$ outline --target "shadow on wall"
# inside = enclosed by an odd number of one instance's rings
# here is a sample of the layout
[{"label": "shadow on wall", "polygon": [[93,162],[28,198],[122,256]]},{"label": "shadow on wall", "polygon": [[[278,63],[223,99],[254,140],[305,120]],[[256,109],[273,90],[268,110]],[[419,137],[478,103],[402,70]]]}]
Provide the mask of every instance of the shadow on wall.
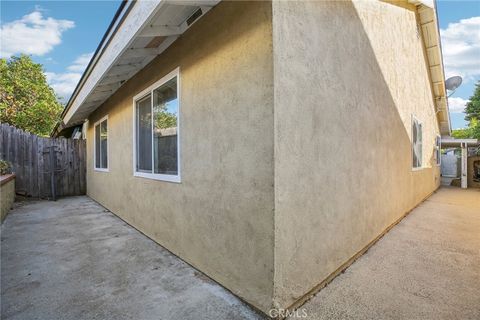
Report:
[{"label": "shadow on wall", "polygon": [[[289,306],[334,272],[403,215],[434,190],[436,182],[430,170],[411,172],[410,114],[419,103],[426,103],[417,110],[427,109],[432,103],[429,89],[418,90],[428,83],[427,70],[423,61],[409,55],[416,46],[398,33],[412,30],[415,38],[415,27],[404,30],[410,21],[402,22],[404,16],[396,14],[397,20],[389,21],[386,17],[395,10],[390,8],[377,16],[367,13],[363,18],[370,16],[372,20],[364,22],[357,11],[376,3],[360,3],[360,9],[350,2],[323,2],[282,2],[274,4],[277,22],[274,26],[275,59],[276,129],[276,155],[275,286],[275,300],[279,306]],[[378,37],[370,39],[365,22],[369,23],[370,34]],[[429,151],[430,141],[425,141],[424,153]],[[431,123],[426,123],[426,130],[433,130]],[[417,115],[426,120],[430,119],[426,114]],[[423,161],[431,159],[431,155],[426,154]]]},{"label": "shadow on wall", "polygon": [[[171,46],[131,79],[93,114],[90,120],[90,124],[109,113],[109,146],[110,158],[108,175],[95,172],[90,167],[88,179],[89,195],[113,212],[180,257],[257,307],[268,310],[271,304],[273,285],[273,144],[273,71],[271,37],[271,2],[257,2],[225,1],[218,4],[175,41]],[[133,157],[136,147],[133,142],[132,97],[176,67],[180,67],[180,161],[182,180],[180,184],[133,177]],[[93,136],[92,125],[88,135]]]},{"label": "shadow on wall", "polygon": [[[132,93],[147,87],[172,70],[181,65],[182,73],[187,73],[192,68],[198,70],[198,66],[205,65],[211,67],[207,70],[202,69],[201,72],[206,71],[206,74],[199,74],[196,78],[201,79],[207,77],[209,81],[198,81],[193,88],[203,96],[208,89],[216,92],[223,86],[225,81],[241,81],[241,79],[228,69],[221,66],[226,62],[221,61],[225,51],[231,51],[232,45],[240,39],[245,39],[244,49],[247,49],[253,45],[248,40],[253,35],[266,28],[270,28],[268,18],[258,21],[258,17],[252,16],[251,11],[257,5],[255,1],[245,1],[237,3],[232,2],[227,5],[219,4],[206,13],[205,17],[198,21],[163,53],[152,61],[140,72],[131,79],[115,94],[115,98],[122,99],[127,97]],[[225,28],[225,17],[231,17],[237,22]],[[93,118],[100,118],[107,110],[95,112]],[[238,59],[245,59],[244,52],[238,51]],[[234,68],[236,64],[227,62],[228,67]],[[205,63],[205,60],[217,60],[218,62]],[[208,36],[197,36],[207,32]],[[215,12],[221,10],[221,16]],[[215,103],[216,108],[222,106]],[[215,109],[215,113],[222,111]],[[256,53],[250,51],[251,55]],[[224,26],[219,29],[219,25]]]}]

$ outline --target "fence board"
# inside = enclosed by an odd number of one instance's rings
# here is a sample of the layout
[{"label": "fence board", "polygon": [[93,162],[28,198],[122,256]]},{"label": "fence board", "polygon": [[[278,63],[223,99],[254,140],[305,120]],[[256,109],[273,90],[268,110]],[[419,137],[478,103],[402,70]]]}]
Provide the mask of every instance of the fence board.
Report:
[{"label": "fence board", "polygon": [[38,196],[39,198],[43,198],[44,196],[43,192],[44,188],[43,184],[44,178],[44,171],[43,152],[44,144],[42,138],[38,137],[37,146],[37,151],[36,149],[37,155],[38,171],[37,180],[38,184],[38,188],[36,191],[38,192]]},{"label": "fence board", "polygon": [[68,191],[70,194],[74,194],[74,178],[75,174],[73,166],[73,160],[74,162],[73,155],[73,145],[72,140],[68,140],[70,141],[66,141],[67,149],[66,148],[67,156],[67,161],[68,165],[67,169],[70,173],[68,176],[69,180]]},{"label": "fence board", "polygon": [[31,169],[30,182],[32,193],[32,197],[39,197],[38,192],[38,181],[37,177],[38,173],[38,165],[37,148],[38,138],[36,135],[32,135],[31,139],[30,140],[30,156],[32,160],[31,161]]},{"label": "fence board", "polygon": [[[14,156],[16,157],[17,161],[17,169],[16,173],[18,172],[19,176],[23,174],[23,161],[20,146],[22,142],[22,133],[15,129],[15,134],[13,135],[14,139]],[[23,186],[23,180],[21,179],[17,180],[15,184],[17,192],[23,194],[25,193]]]},{"label": "fence board", "polygon": [[78,140],[76,140],[72,141],[73,145],[73,157],[74,161],[73,163],[74,183],[74,193],[76,194],[80,193],[79,173],[78,160],[79,159],[78,154],[79,156],[78,149]]},{"label": "fence board", "polygon": [[28,163],[29,160],[32,161],[31,158],[31,154],[32,154],[31,150],[32,146],[32,139],[30,136],[26,139],[25,144],[25,159],[27,163],[25,163],[25,169],[27,180],[27,185],[31,185],[33,180],[32,177],[32,167],[31,163]]},{"label": "fence board", "polygon": [[61,142],[62,142],[64,152],[62,156],[66,164],[65,170],[67,170],[69,174],[65,175],[64,177],[65,177],[64,181],[67,185],[65,187],[67,193],[72,195],[75,193],[73,192],[74,174],[75,174],[72,168],[72,158],[71,154],[73,150],[72,149],[72,140],[63,139]]},{"label": "fence board", "polygon": [[86,143],[79,143],[79,173],[80,193],[82,194],[86,194]]},{"label": "fence board", "polygon": [[[25,167],[25,156],[24,152],[25,140],[26,134],[23,132],[18,132],[17,147],[18,156],[19,160],[19,175],[24,176],[25,176],[26,172]],[[21,189],[25,194],[26,192],[26,183],[25,179],[20,179],[21,185]]]},{"label": "fence board", "polygon": [[[57,163],[67,163],[66,167],[61,168],[63,167],[58,166],[59,170],[64,170],[58,175],[59,177],[59,183],[66,192],[66,194],[71,195],[71,194],[68,190],[68,185],[70,181],[70,177],[69,176],[71,173],[69,170],[68,165],[68,159],[66,158],[66,154],[69,146],[68,145],[68,140],[66,139],[59,139],[58,144],[59,148],[59,152],[57,154]],[[66,174],[66,173],[70,173],[70,174]]]},{"label": "fence board", "polygon": [[85,140],[77,140],[61,138],[45,138],[34,135],[15,128],[6,124],[0,124],[0,155],[2,159],[10,162],[16,175],[16,192],[32,197],[45,198],[52,198],[51,185],[51,172],[52,168],[51,163],[50,153],[54,149],[55,173],[55,182],[56,196],[80,195],[85,194],[86,190],[85,156],[86,146]]}]

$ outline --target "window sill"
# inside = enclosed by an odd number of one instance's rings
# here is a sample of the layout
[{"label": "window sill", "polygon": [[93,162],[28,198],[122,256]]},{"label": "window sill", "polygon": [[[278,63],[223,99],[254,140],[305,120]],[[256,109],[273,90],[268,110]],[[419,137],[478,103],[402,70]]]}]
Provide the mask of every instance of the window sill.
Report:
[{"label": "window sill", "polygon": [[432,169],[442,166],[440,165],[428,165],[424,166],[416,168],[412,168],[411,171],[421,171],[427,169]]},{"label": "window sill", "polygon": [[138,172],[134,172],[134,176],[148,179],[162,181],[176,183],[181,183],[181,179],[179,175],[170,175],[158,174],[146,173]]},{"label": "window sill", "polygon": [[103,172],[109,172],[109,169],[107,168],[94,168],[94,171]]},{"label": "window sill", "polygon": [[417,171],[421,171],[425,169],[432,168],[430,167],[419,167],[417,168],[412,168],[413,173],[414,172]]}]

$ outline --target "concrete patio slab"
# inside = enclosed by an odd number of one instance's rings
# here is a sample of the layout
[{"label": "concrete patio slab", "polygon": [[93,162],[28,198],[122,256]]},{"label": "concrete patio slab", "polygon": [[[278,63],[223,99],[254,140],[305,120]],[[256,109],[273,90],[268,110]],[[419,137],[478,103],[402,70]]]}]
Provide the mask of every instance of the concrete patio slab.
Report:
[{"label": "concrete patio slab", "polygon": [[215,319],[263,319],[260,315],[229,292],[155,243],[87,197],[69,197],[56,202],[40,201],[22,203],[12,210],[1,228],[1,319],[11,319],[64,319]]},{"label": "concrete patio slab", "polygon": [[373,246],[344,272],[298,310],[305,310],[308,319],[447,319],[480,319],[480,189],[441,188],[427,200],[421,204]]},{"label": "concrete patio slab", "polygon": [[[260,315],[229,292],[128,225],[87,197],[71,197],[54,202],[40,201],[19,203],[1,227],[1,319],[263,319]],[[413,211],[342,274],[299,309],[305,311],[295,313],[305,319],[480,319],[480,190],[451,188],[442,188]]]}]

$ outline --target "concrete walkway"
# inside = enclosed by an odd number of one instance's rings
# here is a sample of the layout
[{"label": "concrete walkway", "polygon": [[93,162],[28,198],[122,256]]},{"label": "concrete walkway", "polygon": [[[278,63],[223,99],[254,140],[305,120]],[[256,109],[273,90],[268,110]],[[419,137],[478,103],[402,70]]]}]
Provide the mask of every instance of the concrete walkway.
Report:
[{"label": "concrete walkway", "polygon": [[27,202],[10,212],[1,228],[1,319],[39,319],[44,320],[65,319],[134,319],[138,320],[153,319],[262,319],[259,315],[230,293],[110,213],[87,197],[72,197],[53,202],[43,201]]},{"label": "concrete walkway", "polygon": [[[53,202],[41,201],[24,203],[11,212],[2,226],[1,245],[1,319],[163,319],[261,319],[262,317],[227,291],[156,244],[86,197],[72,197]],[[480,319],[480,190],[467,190],[443,188],[413,211],[341,275],[299,309],[305,309],[308,319]]]},{"label": "concrete walkway", "polygon": [[305,309],[309,319],[429,319],[433,320],[446,319],[480,319],[480,190],[452,188],[442,188],[420,205],[388,233],[365,254],[300,309]]}]

